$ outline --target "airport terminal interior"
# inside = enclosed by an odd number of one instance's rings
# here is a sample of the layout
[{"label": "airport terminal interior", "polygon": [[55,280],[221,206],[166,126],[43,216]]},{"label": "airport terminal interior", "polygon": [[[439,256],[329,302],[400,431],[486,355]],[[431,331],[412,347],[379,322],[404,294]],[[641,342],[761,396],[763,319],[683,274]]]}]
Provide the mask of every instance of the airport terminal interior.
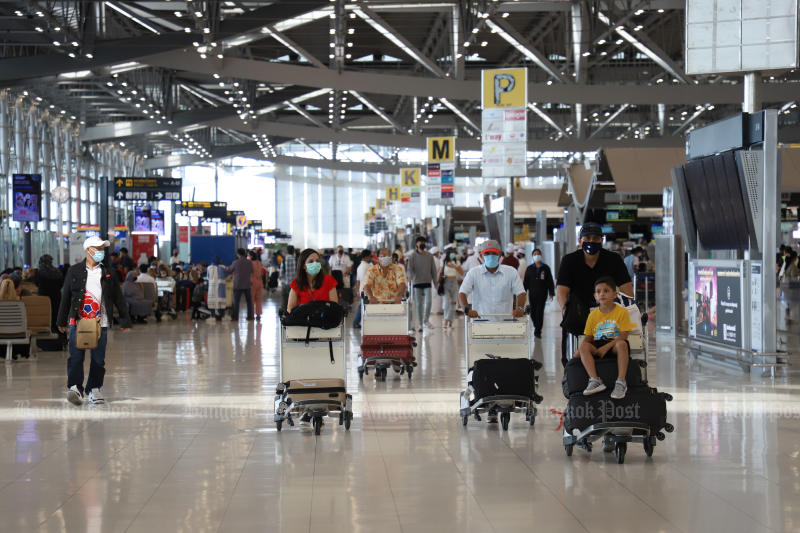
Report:
[{"label": "airport terminal interior", "polygon": [[0,3],[0,366],[0,530],[55,532],[697,532],[800,532],[800,108],[800,6],[796,0],[20,0]]}]

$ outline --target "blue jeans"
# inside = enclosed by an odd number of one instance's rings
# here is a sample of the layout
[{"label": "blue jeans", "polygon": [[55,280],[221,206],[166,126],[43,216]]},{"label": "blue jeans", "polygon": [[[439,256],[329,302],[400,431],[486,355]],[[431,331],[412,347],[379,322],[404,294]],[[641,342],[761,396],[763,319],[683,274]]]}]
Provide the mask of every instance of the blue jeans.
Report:
[{"label": "blue jeans", "polygon": [[83,384],[84,378],[84,368],[85,350],[80,350],[75,347],[76,326],[70,326],[69,331],[69,356],[67,361],[68,381],[67,387],[69,388],[75,384],[82,394],[85,390],[90,391],[95,388],[101,388],[103,384],[105,369],[104,365],[107,341],[107,327],[101,328],[101,334],[97,348],[91,350],[91,361],[88,379],[84,388]]},{"label": "blue jeans", "polygon": [[431,286],[424,287],[414,287],[413,291],[416,316],[420,326],[429,321],[431,306]]},{"label": "blue jeans", "polygon": [[360,327],[361,325],[362,313],[362,308],[364,304],[363,302],[360,302],[354,317],[353,324],[354,327]]}]

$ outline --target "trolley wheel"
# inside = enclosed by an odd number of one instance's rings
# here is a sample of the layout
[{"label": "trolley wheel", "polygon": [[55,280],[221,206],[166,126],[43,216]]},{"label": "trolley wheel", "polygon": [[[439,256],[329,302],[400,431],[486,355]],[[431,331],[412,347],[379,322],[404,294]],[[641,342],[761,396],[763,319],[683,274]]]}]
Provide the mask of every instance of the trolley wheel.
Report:
[{"label": "trolley wheel", "polygon": [[573,452],[574,445],[570,444],[568,445],[564,445],[565,451],[567,456],[570,457],[572,456]]},{"label": "trolley wheel", "polygon": [[673,400],[673,396],[671,394],[667,393],[663,393],[663,396],[666,401],[671,401]]},{"label": "trolley wheel", "polygon": [[276,420],[276,428],[279,433],[282,429],[283,420],[278,420],[277,422]]},{"label": "trolley wheel", "polygon": [[344,424],[345,430],[349,430],[351,425],[351,421],[353,417],[353,413],[349,411],[348,411],[346,412],[345,413],[344,420]]},{"label": "trolley wheel", "polygon": [[536,418],[536,416],[535,414],[531,414],[528,420],[530,427],[534,427]]},{"label": "trolley wheel", "polygon": [[616,444],[615,450],[616,458],[618,464],[624,464],[625,455],[627,450],[627,444],[624,442],[620,442]]},{"label": "trolley wheel", "polygon": [[644,438],[643,444],[644,450],[647,456],[648,457],[652,457],[654,449],[654,444],[653,439],[654,438],[649,436]]},{"label": "trolley wheel", "polygon": [[613,441],[609,439],[605,438],[604,437],[602,449],[604,453],[611,453],[615,451],[615,446]]},{"label": "trolley wheel", "polygon": [[501,412],[500,419],[501,425],[503,430],[507,432],[510,419],[510,413],[506,412],[502,413]]},{"label": "trolley wheel", "polygon": [[364,372],[363,370],[359,370],[358,373],[360,381],[361,380],[363,380]]},{"label": "trolley wheel", "polygon": [[409,365],[410,366],[407,366],[406,372],[409,380],[411,379],[413,370],[413,367]]},{"label": "trolley wheel", "polygon": [[461,418],[462,424],[463,426],[467,426],[469,418],[469,415],[463,415]]},{"label": "trolley wheel", "polygon": [[674,427],[672,424],[668,423],[664,426],[665,432],[666,430],[669,434],[670,433],[674,431]]},{"label": "trolley wheel", "polygon": [[314,430],[314,434],[316,435],[320,435],[321,431],[322,422],[322,418],[319,416],[314,416],[312,420],[312,425]]}]

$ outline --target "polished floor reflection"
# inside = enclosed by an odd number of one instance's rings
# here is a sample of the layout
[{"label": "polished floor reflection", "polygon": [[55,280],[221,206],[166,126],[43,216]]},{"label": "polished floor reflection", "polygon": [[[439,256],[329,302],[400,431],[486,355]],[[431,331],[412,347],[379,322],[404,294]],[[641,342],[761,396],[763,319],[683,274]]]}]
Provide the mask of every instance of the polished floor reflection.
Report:
[{"label": "polished floor reflection", "polygon": [[[370,375],[360,384],[353,363],[348,370],[348,387],[354,398],[355,421],[349,433],[329,420],[317,438],[308,425],[277,432],[271,420],[272,400],[278,373],[275,303],[268,303],[263,323],[192,322],[186,317],[112,334],[107,362],[106,406],[75,408],[64,401],[65,355],[45,352],[36,360],[5,365],[6,378],[0,389],[0,508],[3,531],[105,532],[109,531],[168,532],[241,531],[276,532],[530,532],[713,531],[717,532],[800,531],[800,372],[790,370],[775,376],[724,369],[690,357],[670,339],[651,338],[650,381],[674,395],[669,418],[676,428],[648,459],[639,447],[631,447],[622,466],[596,448],[591,455],[579,450],[569,459],[562,448],[557,411],[562,410],[560,348],[555,314],[549,313],[544,339],[536,344],[535,357],[544,363],[539,389],[545,398],[533,431],[520,415],[513,415],[509,431],[473,421],[463,429],[458,416],[458,393],[464,381],[463,329],[426,331],[420,343],[419,366],[410,382],[404,377],[377,384]],[[356,357],[357,334],[350,332],[350,362]]]}]

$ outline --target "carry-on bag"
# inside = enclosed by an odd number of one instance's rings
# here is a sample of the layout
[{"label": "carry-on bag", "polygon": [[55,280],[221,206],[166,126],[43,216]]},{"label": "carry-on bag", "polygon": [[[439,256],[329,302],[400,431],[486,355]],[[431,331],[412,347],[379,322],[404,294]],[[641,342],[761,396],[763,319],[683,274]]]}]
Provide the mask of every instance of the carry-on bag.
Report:
[{"label": "carry-on bag", "polygon": [[569,398],[567,408],[564,414],[564,427],[568,433],[573,433],[576,429],[581,432],[594,424],[603,423],[639,423],[648,425],[654,433],[666,428],[667,422],[667,414],[666,403],[668,395],[658,392],[656,388],[645,387],[629,388],[625,397],[621,399],[610,399],[610,392],[605,391],[592,396],[574,395]]},{"label": "carry-on bag", "polygon": [[535,374],[536,362],[530,359],[514,358],[490,358],[476,360],[471,370],[471,378],[470,383],[474,391],[475,400],[491,396],[518,396],[532,399],[536,397],[535,386]]},{"label": "carry-on bag", "polygon": [[[589,376],[579,358],[572,358],[567,362],[562,380],[562,388],[566,399],[575,394],[582,394],[588,384]],[[612,353],[603,358],[595,359],[595,364],[598,376],[605,385],[609,391],[613,390],[618,374],[617,358]],[[630,389],[647,385],[645,370],[646,362],[630,358],[626,375],[626,384]]]}]

